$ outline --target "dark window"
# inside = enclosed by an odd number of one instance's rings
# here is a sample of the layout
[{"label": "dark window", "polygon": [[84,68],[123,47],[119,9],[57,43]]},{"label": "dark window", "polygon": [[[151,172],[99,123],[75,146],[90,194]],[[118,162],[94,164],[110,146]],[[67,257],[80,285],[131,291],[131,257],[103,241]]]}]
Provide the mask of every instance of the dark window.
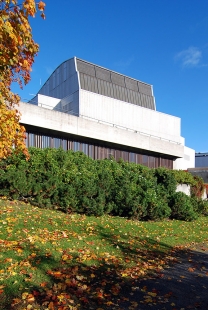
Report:
[{"label": "dark window", "polygon": [[146,154],[142,154],[134,152],[129,152],[125,150],[121,150],[113,148],[113,149],[107,147],[102,145],[96,145],[80,142],[82,141],[75,141],[69,138],[62,138],[62,137],[46,135],[42,133],[26,132],[26,137],[25,142],[27,147],[31,146],[41,148],[51,147],[57,148],[61,147],[65,150],[81,151],[90,157],[94,159],[101,159],[110,158],[112,155],[117,161],[122,158],[124,161],[128,161],[147,166],[151,168],[156,168],[161,166],[166,167],[173,170],[173,160],[162,157],[156,156],[151,156]]}]

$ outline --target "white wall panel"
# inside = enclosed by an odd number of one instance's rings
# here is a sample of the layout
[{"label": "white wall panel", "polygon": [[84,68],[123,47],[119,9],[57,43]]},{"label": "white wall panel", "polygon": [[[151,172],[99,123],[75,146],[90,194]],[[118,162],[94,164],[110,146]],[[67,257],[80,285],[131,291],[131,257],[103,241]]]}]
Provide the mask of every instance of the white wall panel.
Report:
[{"label": "white wall panel", "polygon": [[164,139],[171,140],[176,143],[182,143],[183,139],[181,139],[180,126],[180,118],[141,107],[118,100],[93,93],[84,90],[80,90],[80,116],[82,115],[93,119],[98,120],[116,125],[121,126],[137,131],[160,138]]},{"label": "white wall panel", "polygon": [[154,137],[143,135],[118,128],[90,120],[56,111],[43,108],[30,104],[20,103],[19,108],[21,115],[21,123],[24,124],[52,130],[52,131],[72,134],[81,137],[86,137],[102,141],[134,147],[136,149],[142,149],[147,151],[179,157],[183,157],[184,151],[184,147],[181,145],[158,139]]},{"label": "white wall panel", "polygon": [[194,168],[195,166],[195,150],[192,149],[185,146],[184,147],[184,154],[183,158],[179,158],[174,161],[173,164],[173,169],[182,170],[187,170],[189,168]]}]

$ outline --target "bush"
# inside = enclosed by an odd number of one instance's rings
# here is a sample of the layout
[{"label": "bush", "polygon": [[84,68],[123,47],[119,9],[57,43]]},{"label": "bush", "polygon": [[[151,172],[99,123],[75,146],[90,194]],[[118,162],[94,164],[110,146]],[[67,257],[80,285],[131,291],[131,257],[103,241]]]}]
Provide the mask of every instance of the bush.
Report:
[{"label": "bush", "polygon": [[177,183],[178,184],[185,184],[193,186],[197,183],[196,182],[193,175],[187,171],[181,170],[172,170],[172,172],[174,176]]},{"label": "bush", "polygon": [[[174,172],[165,168],[150,169],[144,166],[132,163],[122,161],[116,162],[113,158],[95,161],[80,152],[66,151],[62,149],[45,149],[29,148],[30,158],[27,162],[22,154],[14,155],[0,161],[0,195],[5,196],[11,199],[23,199],[41,207],[50,208],[57,208],[65,212],[74,212],[99,216],[108,213],[114,215],[137,219],[138,220],[152,220],[163,219],[169,217],[186,220],[190,220],[196,217],[196,213],[203,214],[207,214],[207,204],[198,198],[195,192],[192,200],[183,193],[175,193],[176,187],[176,180]],[[199,179],[197,184],[201,184]]]},{"label": "bush", "polygon": [[191,199],[194,211],[198,214],[201,215],[208,215],[208,201],[197,197],[192,197]]},{"label": "bush", "polygon": [[21,154],[16,155],[15,153],[12,158],[10,156],[8,159],[4,159],[0,161],[0,195],[5,196],[12,199],[18,199],[22,197],[23,196],[28,196],[28,195],[31,191],[31,186],[30,182],[26,181],[28,180],[28,163],[23,157]]},{"label": "bush", "polygon": [[169,204],[170,209],[171,207],[171,218],[179,220],[191,221],[197,218],[197,214],[198,213],[194,212],[192,201],[191,198],[182,192],[176,192],[171,198]]},{"label": "bush", "polygon": [[113,171],[113,175],[114,183],[112,201],[114,207],[111,214],[132,218],[137,219],[142,219],[146,216],[147,212],[146,206],[145,199],[146,192],[148,188],[154,188],[156,183],[149,169],[137,164],[120,161],[114,167]]},{"label": "bush", "polygon": [[153,170],[153,174],[156,178],[158,187],[158,191],[159,191],[164,194],[168,197],[172,196],[176,191],[177,184],[176,179],[172,171],[166,168],[160,167],[158,168]]},{"label": "bush", "polygon": [[201,198],[203,193],[205,189],[204,182],[202,178],[198,176],[193,176],[194,180],[195,180],[195,184],[191,186],[191,197],[194,197]]},{"label": "bush", "polygon": [[171,210],[168,205],[166,197],[159,194],[153,189],[148,189],[145,196],[145,200],[147,213],[145,219],[156,220],[161,220],[170,216],[171,212]]}]

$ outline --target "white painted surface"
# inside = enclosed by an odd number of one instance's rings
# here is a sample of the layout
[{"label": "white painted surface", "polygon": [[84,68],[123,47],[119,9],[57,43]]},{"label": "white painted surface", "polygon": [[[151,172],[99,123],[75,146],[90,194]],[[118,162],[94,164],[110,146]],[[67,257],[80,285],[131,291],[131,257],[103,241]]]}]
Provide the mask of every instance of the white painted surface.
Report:
[{"label": "white painted surface", "polygon": [[176,192],[182,192],[189,196],[190,196],[190,185],[184,184],[179,184],[178,186],[177,184]]},{"label": "white painted surface", "polygon": [[[177,185],[176,193],[177,192],[182,192],[189,196],[190,196],[191,192],[190,185],[184,184],[181,184]],[[207,199],[206,188],[203,192],[202,196],[200,197],[204,200]]]},{"label": "white painted surface", "polygon": [[36,104],[41,107],[49,109],[53,110],[52,109],[56,108],[56,107],[59,103],[62,100],[57,98],[56,98],[43,95],[39,94],[37,94],[36,99]]},{"label": "white painted surface", "polygon": [[187,170],[189,168],[194,168],[195,166],[195,150],[192,149],[185,146],[184,147],[184,156],[181,158],[176,159],[173,163],[173,169],[180,170]]},{"label": "white painted surface", "polygon": [[205,199],[203,200],[207,199],[206,189],[205,189],[202,195],[202,199]]},{"label": "white painted surface", "polygon": [[80,116],[84,115],[89,118],[121,126],[127,128],[162,139],[170,140],[175,143],[184,144],[184,140],[181,136],[180,130],[180,118],[169,115],[135,105],[111,98],[80,89]]},{"label": "white painted surface", "polygon": [[24,103],[20,103],[19,109],[22,115],[21,118],[21,123],[44,128],[75,135],[82,137],[86,137],[131,147],[138,149],[142,149],[178,157],[183,157],[184,151],[183,145],[178,144],[157,138],[153,136],[140,134],[140,133],[119,128],[87,119],[43,108],[33,105]]}]

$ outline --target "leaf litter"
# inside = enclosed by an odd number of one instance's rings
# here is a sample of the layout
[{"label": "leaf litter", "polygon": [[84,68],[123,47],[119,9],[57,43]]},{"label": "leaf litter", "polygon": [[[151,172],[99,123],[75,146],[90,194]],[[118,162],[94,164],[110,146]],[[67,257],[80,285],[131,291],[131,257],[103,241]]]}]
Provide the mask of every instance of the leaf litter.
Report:
[{"label": "leaf litter", "polygon": [[[180,253],[189,246],[196,249],[198,242],[204,241],[200,252],[207,252],[205,236],[208,230],[208,222],[207,218],[190,223],[175,221],[154,222],[148,223],[131,221],[127,219],[104,216],[99,218],[73,214],[64,214],[57,211],[49,211],[14,202],[1,201],[0,234],[0,309],[57,309],[62,310],[73,309],[145,309],[149,307],[153,309],[172,309],[179,309],[177,303],[180,304],[173,292],[161,288],[162,283],[173,281],[173,275],[167,272],[169,266],[180,261]],[[205,279],[208,274],[207,266],[200,263],[196,265],[188,249],[186,277],[182,271],[174,280],[179,284],[185,282],[190,275],[194,275],[194,279]],[[195,301],[190,306],[197,306]],[[190,234],[191,230],[193,238]]]}]

